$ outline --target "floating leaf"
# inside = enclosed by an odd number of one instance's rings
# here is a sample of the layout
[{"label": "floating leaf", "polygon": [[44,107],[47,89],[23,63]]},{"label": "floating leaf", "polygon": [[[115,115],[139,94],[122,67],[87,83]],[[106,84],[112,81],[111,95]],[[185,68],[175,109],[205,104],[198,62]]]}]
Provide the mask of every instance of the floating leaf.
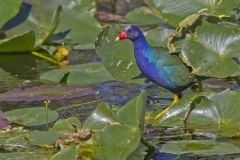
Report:
[{"label": "floating leaf", "polygon": [[140,132],[138,128],[133,128],[128,126],[118,125],[114,125],[112,126],[107,127],[101,132],[101,136],[99,141],[101,145],[101,148],[99,152],[100,159],[109,160],[122,160],[127,158],[132,152],[136,150],[139,145],[141,136]]},{"label": "floating leaf", "polygon": [[236,91],[226,90],[217,94],[211,93],[202,93],[193,95],[189,98],[187,97],[181,100],[179,104],[174,106],[168,110],[164,116],[160,120],[160,124],[168,126],[184,126],[183,119],[186,112],[190,109],[192,110],[188,118],[187,123],[188,127],[197,129],[216,133],[223,136],[240,136],[240,129],[239,131],[240,123],[238,117],[240,110],[239,106],[240,100],[240,92]]},{"label": "floating leaf", "polygon": [[50,151],[37,150],[33,150],[35,151],[18,152],[4,153],[0,153],[0,159],[5,160],[16,160],[16,156],[18,160],[45,160],[49,158],[53,154],[48,152]]},{"label": "floating leaf", "polygon": [[1,130],[0,131],[0,144],[2,149],[9,152],[15,151],[19,151],[19,152],[24,150],[25,149],[29,149],[30,147],[30,145],[28,141],[25,137],[27,137],[29,133],[26,129],[25,131],[22,127],[14,127],[10,129],[7,130],[9,131]]},{"label": "floating leaf", "polygon": [[30,51],[34,48],[35,42],[35,36],[34,32],[30,31],[31,32],[22,33],[24,34],[15,35],[9,38],[5,39],[2,41],[0,41],[0,53],[3,52],[17,52]]},{"label": "floating leaf", "polygon": [[65,37],[69,39],[70,39],[75,43],[79,44],[80,49],[87,49],[94,48],[94,42],[99,32],[101,31],[100,26],[94,17],[87,11],[76,7],[70,10],[64,10],[62,20],[57,30],[57,32],[65,31],[70,29],[70,33]]},{"label": "floating leaf", "polygon": [[[32,8],[30,14],[26,20],[20,25],[19,25],[16,27],[7,31],[7,35],[10,36],[12,36],[18,33],[29,31],[35,32],[34,33],[36,37],[36,47],[37,47],[48,40],[54,32],[56,29],[58,25],[60,18],[59,20],[59,15],[61,11],[61,7],[59,7],[57,6],[48,12],[46,10],[42,5],[39,9],[39,5],[36,5],[41,2],[39,1],[33,1]],[[40,3],[43,4],[48,4],[50,3],[42,2]],[[48,7],[47,7],[48,9],[50,8]]]},{"label": "floating leaf", "polygon": [[77,160],[78,156],[78,147],[76,145],[72,145],[72,146],[65,148],[59,152],[57,153],[48,160]]},{"label": "floating leaf", "polygon": [[153,29],[145,32],[144,34],[147,40],[151,46],[157,47],[161,47],[166,48],[167,46],[167,39],[173,32],[173,30],[165,28],[155,28],[157,29]]},{"label": "floating leaf", "polygon": [[36,101],[53,100],[57,100],[68,99],[77,98],[81,97],[95,94],[95,92],[93,89],[86,87],[75,86],[67,85],[69,86],[57,85],[41,85],[43,86],[38,86],[24,89],[16,88],[0,94],[0,101],[20,101],[31,102]]},{"label": "floating leaf", "polygon": [[221,78],[232,77],[240,75],[240,68],[238,64],[231,58],[235,56],[239,56],[240,49],[238,45],[240,39],[239,38],[240,31],[237,26],[229,25],[224,25],[204,23],[203,25],[196,30],[196,38],[189,38],[185,39],[182,43],[182,47],[181,56],[183,60],[187,65],[191,66],[193,70],[193,74],[204,76],[214,77]]},{"label": "floating leaf", "polygon": [[[34,107],[32,108],[25,108],[17,109],[5,112],[4,114],[7,118],[15,123],[31,127],[32,126],[33,126],[46,125],[44,124],[50,123],[58,119],[58,113],[55,111],[48,110],[44,107]],[[48,116],[48,117],[45,116],[49,115]],[[47,121],[48,119],[48,122]]]},{"label": "floating leaf", "polygon": [[146,102],[146,96],[145,91],[142,91],[140,95],[131,100],[126,104],[120,108],[116,114],[116,117],[118,121],[124,124],[129,126],[138,128],[139,127],[144,128],[144,121]]},{"label": "floating leaf", "polygon": [[153,11],[151,10],[147,7],[139,7],[141,8],[137,8],[127,13],[127,16],[126,14],[125,19],[129,22],[133,23],[148,24],[158,24],[164,21],[163,20],[160,16],[158,16],[154,15]]},{"label": "floating leaf", "polygon": [[53,70],[42,74],[40,78],[42,81],[55,83],[59,83],[63,78],[67,78],[66,82],[69,84],[87,85],[99,83],[104,82],[111,81],[115,80],[112,77],[105,68],[102,63],[85,63],[87,64],[71,65],[65,66],[64,68],[58,69]]},{"label": "floating leaf", "polygon": [[105,103],[103,103],[99,105],[95,110],[86,120],[83,124],[83,129],[100,130],[106,126],[110,125],[109,124],[114,122],[113,114],[111,109],[109,105]]},{"label": "floating leaf", "polygon": [[158,9],[158,10],[168,23],[177,26],[179,22],[180,22],[188,16],[195,13],[199,12],[210,13],[210,14],[218,16],[223,15],[228,16],[231,14],[231,10],[235,8],[239,3],[239,1],[237,0],[227,1],[221,0],[211,1],[213,0],[208,1],[200,0],[202,1],[196,0],[167,0],[169,1],[161,0],[144,0],[152,7]]},{"label": "floating leaf", "polygon": [[54,145],[56,141],[59,137],[63,137],[63,135],[57,132],[51,131],[36,131],[38,130],[30,132],[30,134],[28,138],[31,144],[34,145],[42,146],[49,145]]},{"label": "floating leaf", "polygon": [[95,44],[96,49],[102,60],[106,68],[116,80],[117,80],[129,83],[143,83],[144,81],[143,79],[139,80],[134,80],[131,78],[137,77],[140,73],[140,71],[137,66],[135,60],[133,52],[133,47],[131,42],[127,40],[125,41],[115,42],[115,40],[118,35],[118,31],[122,29],[115,27],[107,27],[98,37],[98,39]]},{"label": "floating leaf", "polygon": [[0,26],[1,26],[11,18],[15,16],[19,10],[20,7],[22,2],[21,0],[7,0],[9,1],[4,0],[0,0],[0,9],[1,7],[0,13],[1,17],[0,18]]},{"label": "floating leaf", "polygon": [[175,154],[182,154],[191,153],[195,155],[202,155],[206,156],[215,155],[223,156],[223,155],[240,153],[240,148],[232,144],[223,142],[218,142],[211,140],[180,140],[176,141],[169,141],[160,148],[160,151],[163,152]]},{"label": "floating leaf", "polygon": [[65,148],[64,149],[57,153],[48,160],[67,160],[65,159],[70,160],[77,160],[78,156],[78,147],[76,145],[72,145],[72,146]]},{"label": "floating leaf", "polygon": [[60,133],[67,134],[75,132],[76,130],[80,130],[81,126],[81,123],[77,117],[71,117],[67,119],[62,120],[64,119],[62,119],[58,120],[50,130],[51,131],[55,131]]}]

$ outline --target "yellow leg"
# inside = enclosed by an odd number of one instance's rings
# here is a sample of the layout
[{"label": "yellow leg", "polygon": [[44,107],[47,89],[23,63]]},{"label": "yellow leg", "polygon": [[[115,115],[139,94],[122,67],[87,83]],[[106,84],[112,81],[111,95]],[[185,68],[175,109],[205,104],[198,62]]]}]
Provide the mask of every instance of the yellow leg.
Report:
[{"label": "yellow leg", "polygon": [[174,94],[172,103],[165,109],[157,115],[154,117],[150,116],[146,116],[145,119],[146,120],[159,120],[168,110],[170,108],[174,105],[178,103],[179,101],[179,96],[176,94]]}]

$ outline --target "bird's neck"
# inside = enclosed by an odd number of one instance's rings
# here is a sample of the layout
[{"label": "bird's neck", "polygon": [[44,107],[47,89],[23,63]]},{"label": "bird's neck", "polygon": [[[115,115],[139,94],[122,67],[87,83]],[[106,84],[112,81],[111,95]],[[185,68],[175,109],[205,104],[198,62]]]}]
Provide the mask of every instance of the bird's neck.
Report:
[{"label": "bird's neck", "polygon": [[134,52],[135,57],[137,61],[143,58],[143,57],[147,57],[149,52],[150,49],[151,51],[151,47],[146,40],[144,36],[145,35],[142,35],[137,38],[138,39],[133,40]]},{"label": "bird's neck", "polygon": [[134,53],[137,54],[144,54],[144,51],[148,50],[150,47],[150,46],[143,35],[141,35],[141,36],[134,40],[133,41],[134,49]]}]

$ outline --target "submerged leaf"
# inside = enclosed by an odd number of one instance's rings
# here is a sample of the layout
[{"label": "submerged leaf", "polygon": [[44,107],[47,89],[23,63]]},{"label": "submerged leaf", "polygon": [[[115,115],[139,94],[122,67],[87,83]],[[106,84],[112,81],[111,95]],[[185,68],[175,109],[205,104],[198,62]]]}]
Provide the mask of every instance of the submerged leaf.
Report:
[{"label": "submerged leaf", "polygon": [[4,114],[7,118],[15,123],[31,127],[31,126],[35,126],[44,125],[48,123],[50,123],[58,119],[58,114],[56,111],[52,111],[43,107],[34,107],[32,108],[25,108],[17,109],[5,112],[4,113]]},{"label": "submerged leaf", "polygon": [[211,140],[180,140],[176,141],[170,141],[163,145],[160,150],[162,152],[170,153],[175,154],[182,154],[191,153],[197,155],[203,155],[207,156],[214,155],[223,155],[240,153],[240,148],[232,144],[223,142],[218,142]]},{"label": "submerged leaf", "polygon": [[38,86],[30,88],[22,89],[20,88],[16,88],[0,94],[0,101],[11,101],[13,102],[18,101],[31,102],[35,101],[54,100],[59,100],[77,98],[95,94],[94,90],[88,87],[84,87],[67,85],[41,85],[43,86]]}]

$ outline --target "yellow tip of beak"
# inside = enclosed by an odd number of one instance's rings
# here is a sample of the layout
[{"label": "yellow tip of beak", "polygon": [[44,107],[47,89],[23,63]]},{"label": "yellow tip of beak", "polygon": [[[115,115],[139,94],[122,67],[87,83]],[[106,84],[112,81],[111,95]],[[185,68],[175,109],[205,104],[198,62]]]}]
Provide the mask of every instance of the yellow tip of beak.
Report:
[{"label": "yellow tip of beak", "polygon": [[119,37],[116,37],[115,41],[119,41],[120,40]]}]

